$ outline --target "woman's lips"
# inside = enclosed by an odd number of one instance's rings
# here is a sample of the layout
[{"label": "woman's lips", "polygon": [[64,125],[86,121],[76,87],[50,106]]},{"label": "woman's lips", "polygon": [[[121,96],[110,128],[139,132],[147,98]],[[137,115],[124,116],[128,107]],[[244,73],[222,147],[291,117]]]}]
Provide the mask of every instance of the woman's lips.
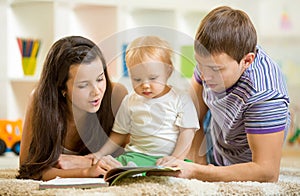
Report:
[{"label": "woman's lips", "polygon": [[100,99],[96,99],[96,100],[91,101],[91,104],[94,106],[98,106],[100,103]]}]

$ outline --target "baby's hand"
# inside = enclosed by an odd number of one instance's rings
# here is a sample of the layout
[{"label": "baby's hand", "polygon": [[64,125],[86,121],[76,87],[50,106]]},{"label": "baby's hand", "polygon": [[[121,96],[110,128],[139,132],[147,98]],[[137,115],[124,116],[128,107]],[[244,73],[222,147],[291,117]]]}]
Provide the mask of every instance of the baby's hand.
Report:
[{"label": "baby's hand", "polygon": [[96,160],[98,161],[94,164],[92,164],[92,166],[88,168],[87,169],[87,177],[98,177],[102,175],[105,175],[107,171],[106,169],[101,166],[101,161]]},{"label": "baby's hand", "polygon": [[103,156],[100,160],[96,159],[94,159],[94,163],[92,163],[91,167],[87,168],[87,176],[90,177],[99,177],[99,175],[104,175],[111,169],[116,167],[120,167],[123,165],[114,158],[110,155],[106,155],[108,156]]},{"label": "baby's hand", "polygon": [[170,162],[174,162],[177,158],[173,156],[166,156],[157,160],[156,165],[160,165],[162,166],[172,163]]}]

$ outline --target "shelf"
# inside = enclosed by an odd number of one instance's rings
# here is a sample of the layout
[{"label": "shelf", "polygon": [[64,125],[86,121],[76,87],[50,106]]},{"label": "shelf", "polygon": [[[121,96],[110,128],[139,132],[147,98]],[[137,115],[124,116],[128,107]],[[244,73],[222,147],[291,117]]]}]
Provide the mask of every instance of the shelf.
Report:
[{"label": "shelf", "polygon": [[[0,32],[0,39],[4,46],[0,49],[2,54],[0,71],[1,83],[0,95],[5,95],[1,104],[0,118],[22,118],[27,102],[27,98],[39,79],[45,57],[53,43],[63,37],[70,35],[80,35],[90,39],[100,46],[108,65],[108,71],[113,81],[122,83],[131,90],[130,78],[122,77],[123,73],[123,47],[137,37],[148,35],[156,35],[169,42],[174,51],[174,61],[175,71],[169,82],[173,85],[185,89],[189,88],[190,79],[181,76],[181,72],[191,76],[193,62],[193,55],[189,48],[193,46],[196,31],[202,19],[211,9],[222,4],[245,10],[253,21],[257,30],[259,42],[269,55],[278,62],[286,73],[291,77],[288,81],[289,86],[292,90],[291,95],[291,101],[300,98],[297,89],[299,83],[294,73],[299,73],[297,67],[295,72],[288,69],[294,69],[290,62],[298,63],[298,53],[300,42],[300,26],[298,22],[298,8],[300,3],[289,0],[280,0],[275,4],[269,0],[250,4],[239,0],[225,0],[221,2],[217,0],[208,1],[202,0],[190,0],[187,4],[186,0],[154,0],[148,1],[132,0],[11,0],[0,0],[0,20],[4,30]],[[37,60],[37,68],[33,77],[24,76],[22,69],[21,58],[16,37],[33,38],[41,39],[41,46]],[[288,14],[292,27],[285,29],[281,29],[280,22],[283,12]],[[187,57],[190,66],[188,70],[181,68],[183,56]]]},{"label": "shelf", "polygon": [[37,83],[39,79],[37,77],[27,76],[23,76],[25,77],[15,78],[10,78],[10,82],[13,83]]}]

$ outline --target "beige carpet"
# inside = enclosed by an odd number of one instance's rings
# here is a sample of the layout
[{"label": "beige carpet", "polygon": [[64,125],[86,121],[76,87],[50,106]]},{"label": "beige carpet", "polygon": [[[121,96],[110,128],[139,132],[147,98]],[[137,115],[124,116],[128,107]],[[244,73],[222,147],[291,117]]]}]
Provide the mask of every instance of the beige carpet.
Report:
[{"label": "beige carpet", "polygon": [[[19,180],[15,179],[17,169],[0,169],[0,195],[18,195],[22,196],[29,195],[70,195],[74,196],[97,195],[173,195],[179,195],[300,195],[300,168],[297,164],[298,167],[282,167],[281,169],[279,181],[276,183],[241,182],[234,182],[226,183],[222,182],[218,183],[211,183],[195,180],[191,180],[168,177],[141,177],[133,179],[125,179],[115,186],[91,189],[62,189],[42,190],[38,190],[39,181],[27,180]],[[298,164],[293,161],[288,160],[287,163]]]}]

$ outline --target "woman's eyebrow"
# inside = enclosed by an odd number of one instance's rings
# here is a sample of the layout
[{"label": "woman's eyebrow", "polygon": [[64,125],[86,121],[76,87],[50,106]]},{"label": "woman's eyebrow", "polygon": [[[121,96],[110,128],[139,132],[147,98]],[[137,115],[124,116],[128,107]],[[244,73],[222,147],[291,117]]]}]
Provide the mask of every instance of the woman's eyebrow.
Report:
[{"label": "woman's eyebrow", "polygon": [[[77,85],[79,83],[81,83],[89,82],[89,80],[83,80],[81,81],[76,81]],[[104,75],[104,72],[103,72],[96,77],[98,78]]]},{"label": "woman's eyebrow", "polygon": [[102,74],[99,74],[97,78],[98,78],[103,75],[104,75],[104,72],[100,73]]}]

